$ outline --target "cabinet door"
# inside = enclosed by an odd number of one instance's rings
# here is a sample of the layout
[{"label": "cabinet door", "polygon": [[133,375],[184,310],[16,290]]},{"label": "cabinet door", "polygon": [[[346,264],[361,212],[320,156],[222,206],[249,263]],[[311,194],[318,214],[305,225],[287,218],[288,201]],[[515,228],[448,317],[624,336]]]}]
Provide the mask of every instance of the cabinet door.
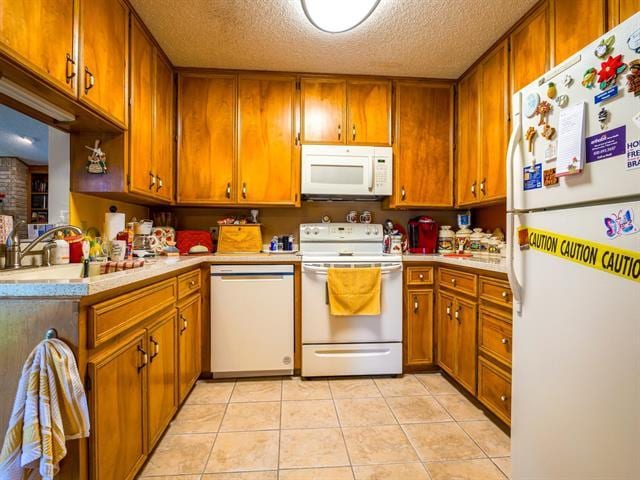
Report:
[{"label": "cabinet door", "polygon": [[393,206],[442,207],[453,207],[453,172],[452,157],[453,113],[453,87],[449,84],[433,84],[413,82],[396,82],[396,105],[395,109],[396,133],[394,167],[395,174]]},{"label": "cabinet door", "polygon": [[554,64],[557,65],[595,40],[605,32],[605,8],[606,0],[552,0],[553,2]]},{"label": "cabinet door", "polygon": [[302,143],[340,144],[345,143],[347,129],[345,125],[346,119],[346,80],[331,78],[302,78],[301,83],[301,103]]},{"label": "cabinet door", "polygon": [[640,0],[608,0],[607,7],[607,29],[611,29],[629,18],[636,13],[640,11]]},{"label": "cabinet door", "polygon": [[295,78],[286,76],[241,76],[238,81],[238,202],[245,204],[294,204],[298,202],[299,184],[299,148],[294,146],[295,132]]},{"label": "cabinet door", "polygon": [[179,306],[178,330],[179,338],[179,400],[182,402],[201,373],[201,343],[202,339],[201,330],[201,298],[199,294],[191,297],[191,299]]},{"label": "cabinet door", "polygon": [[122,126],[127,126],[127,93],[128,39],[129,11],[123,0],[80,0],[80,39],[79,98]]},{"label": "cabinet door", "polygon": [[75,4],[74,0],[0,0],[0,50],[6,52],[31,69],[64,90],[70,93],[75,93],[75,77],[74,24]]},{"label": "cabinet door", "polygon": [[129,337],[106,349],[96,358],[89,361],[87,366],[91,382],[89,394],[91,423],[90,452],[90,465],[91,478],[95,480],[106,480],[132,478],[133,473],[140,467],[145,458],[146,447],[145,428],[145,390],[148,358],[145,349],[146,345],[144,331]]},{"label": "cabinet door", "polygon": [[410,290],[406,291],[406,309],[405,342],[406,357],[405,364],[409,366],[424,366],[433,364],[433,315],[434,295],[433,290]]},{"label": "cabinet door", "polygon": [[148,330],[148,352],[149,356],[148,373],[148,416],[149,450],[151,450],[160,437],[176,411],[177,405],[177,310],[172,309]]},{"label": "cabinet door", "polygon": [[528,17],[510,36],[511,49],[510,54],[511,82],[511,94],[515,93],[545,73],[549,68],[550,64],[549,3],[545,1],[542,6]]},{"label": "cabinet door", "polygon": [[483,201],[503,199],[506,195],[506,155],[509,133],[508,60],[508,44],[505,40],[489,55],[482,62],[480,67],[482,72],[481,109],[480,113],[482,135],[480,141],[480,172],[479,181],[480,197]]},{"label": "cabinet door", "polygon": [[476,391],[477,344],[477,305],[473,302],[467,301],[460,298],[456,298],[455,305],[454,317],[458,324],[458,340],[456,352],[456,370],[455,377],[459,382],[462,385],[474,395]]},{"label": "cabinet door", "polygon": [[155,81],[153,139],[152,147],[154,167],[154,172],[156,176],[156,196],[166,201],[173,200],[174,171],[173,167],[174,155],[174,130],[173,126],[174,116],[174,90],[173,71],[171,66],[160,53],[156,51],[155,60]]},{"label": "cabinet door", "polygon": [[378,145],[391,145],[391,82],[374,80],[348,80],[347,101],[348,130],[345,132],[347,136],[347,143],[351,144]]},{"label": "cabinet door", "polygon": [[479,131],[480,127],[479,114],[480,74],[477,68],[460,81],[458,89],[458,123],[457,180],[457,205],[470,205],[478,201],[479,188],[477,183],[479,147]]},{"label": "cabinet door", "polygon": [[129,159],[130,191],[154,197],[156,185],[156,175],[153,168],[152,153],[153,110],[154,84],[154,47],[137,20],[133,18],[131,28],[131,65],[130,100]]},{"label": "cabinet door", "polygon": [[234,142],[236,98],[236,77],[231,75],[195,75],[181,74],[179,78],[178,96],[179,142],[177,181],[177,203],[206,204],[218,204],[231,203],[235,201],[234,180],[235,140]]},{"label": "cabinet door", "polygon": [[453,319],[454,305],[454,297],[443,292],[438,292],[438,300],[437,304],[438,312],[438,341],[437,345],[438,357],[438,364],[446,371],[452,375],[455,375],[456,366],[457,332],[457,322]]}]

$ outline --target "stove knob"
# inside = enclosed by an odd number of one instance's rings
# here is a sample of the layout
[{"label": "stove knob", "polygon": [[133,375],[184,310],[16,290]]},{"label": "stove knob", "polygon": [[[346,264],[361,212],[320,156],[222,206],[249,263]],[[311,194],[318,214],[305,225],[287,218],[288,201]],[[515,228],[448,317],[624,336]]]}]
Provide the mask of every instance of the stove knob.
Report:
[{"label": "stove knob", "polygon": [[314,235],[318,235],[320,232],[319,228],[318,227],[314,227],[313,232]]},{"label": "stove knob", "polygon": [[371,233],[371,231],[369,227],[366,227],[365,232],[366,235],[370,235]]},{"label": "stove knob", "polygon": [[308,227],[307,226],[304,230],[305,235],[309,235],[311,233],[311,229]]},{"label": "stove knob", "polygon": [[376,227],[374,227],[373,232],[374,235],[378,235],[378,228]]}]

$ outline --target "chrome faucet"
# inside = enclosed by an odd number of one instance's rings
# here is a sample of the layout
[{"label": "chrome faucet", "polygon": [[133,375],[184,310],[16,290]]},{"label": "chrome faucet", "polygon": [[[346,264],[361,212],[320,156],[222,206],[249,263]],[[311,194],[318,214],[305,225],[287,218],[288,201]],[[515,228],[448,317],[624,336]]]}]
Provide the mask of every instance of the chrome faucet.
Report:
[{"label": "chrome faucet", "polygon": [[[17,269],[22,268],[21,263],[24,256],[28,253],[40,242],[51,235],[63,230],[71,230],[78,234],[82,234],[82,230],[80,228],[70,225],[57,226],[44,233],[29,243],[25,249],[21,252],[20,241],[18,234],[18,227],[26,223],[22,220],[19,220],[14,226],[7,239],[5,255],[5,269]],[[44,252],[48,252],[47,247]]]}]

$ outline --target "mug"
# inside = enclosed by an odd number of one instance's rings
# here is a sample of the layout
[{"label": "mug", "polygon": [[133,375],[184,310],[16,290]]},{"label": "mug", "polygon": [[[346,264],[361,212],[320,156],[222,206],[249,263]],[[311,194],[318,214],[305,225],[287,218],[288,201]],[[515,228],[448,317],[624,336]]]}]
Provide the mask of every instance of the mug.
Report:
[{"label": "mug", "polygon": [[402,254],[403,250],[403,246],[402,237],[401,235],[390,235],[390,247],[389,249],[391,254]]},{"label": "mug", "polygon": [[357,223],[358,221],[358,215],[357,211],[353,210],[349,212],[346,217],[346,221],[349,223]]},{"label": "mug", "polygon": [[126,254],[126,241],[122,240],[111,240],[110,242],[103,244],[103,249],[112,261],[124,261]]},{"label": "mug", "polygon": [[370,211],[364,210],[360,215],[359,220],[360,218],[360,223],[370,224],[372,221],[372,215]]}]

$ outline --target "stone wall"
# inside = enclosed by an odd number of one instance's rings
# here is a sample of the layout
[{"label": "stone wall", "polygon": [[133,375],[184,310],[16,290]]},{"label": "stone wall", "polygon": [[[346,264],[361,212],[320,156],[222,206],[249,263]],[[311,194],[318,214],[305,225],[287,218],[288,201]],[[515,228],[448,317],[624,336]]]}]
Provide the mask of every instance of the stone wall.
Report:
[{"label": "stone wall", "polygon": [[[27,204],[29,172],[28,166],[19,159],[14,157],[0,157],[0,193],[4,193],[3,210],[3,214],[14,216],[14,223],[20,220],[29,221],[27,208]],[[26,238],[27,234],[27,229],[24,225],[20,230],[20,236]]]}]

